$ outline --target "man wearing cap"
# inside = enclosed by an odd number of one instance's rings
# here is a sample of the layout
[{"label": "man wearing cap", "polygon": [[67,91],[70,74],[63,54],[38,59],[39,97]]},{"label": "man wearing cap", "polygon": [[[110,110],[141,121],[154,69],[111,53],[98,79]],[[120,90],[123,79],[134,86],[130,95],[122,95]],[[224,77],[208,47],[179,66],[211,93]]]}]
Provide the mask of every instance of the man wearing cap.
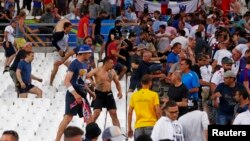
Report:
[{"label": "man wearing cap", "polygon": [[9,71],[9,66],[13,60],[16,54],[15,47],[16,45],[15,40],[13,34],[14,36],[14,32],[16,27],[16,23],[13,19],[10,23],[10,25],[6,26],[5,30],[4,31],[4,38],[3,47],[5,51],[5,54],[6,59],[5,61],[3,74],[4,73],[6,72]]},{"label": "man wearing cap", "polygon": [[97,123],[93,122],[91,123],[89,123],[86,127],[86,129],[85,140],[82,141],[97,141],[100,134],[101,134],[101,130],[98,125]]},{"label": "man wearing cap", "polygon": [[[74,115],[79,115],[79,117],[83,117],[83,108],[82,103],[89,105],[87,100],[86,97],[86,90],[83,88],[86,88],[87,80],[86,82],[87,69],[87,65],[86,60],[87,62],[90,56],[91,58],[92,52],[92,51],[90,47],[85,45],[86,46],[81,46],[78,52],[76,59],[69,64],[68,72],[66,75],[65,80],[64,82],[67,88],[66,97],[66,105],[65,114],[59,126],[58,133],[57,131],[56,141],[60,141],[62,135],[64,130],[69,123],[72,119]],[[88,91],[91,96],[94,100],[95,99],[95,95],[92,91]],[[76,103],[78,104],[72,108],[71,104]],[[87,124],[90,120],[90,118],[87,119]]]},{"label": "man wearing cap", "polygon": [[236,104],[235,99],[234,101],[234,96],[237,90],[238,91],[239,91],[246,88],[240,83],[236,82],[236,76],[234,72],[230,70],[229,70],[225,72],[223,76],[224,76],[224,82],[219,84],[216,88],[214,92],[210,98],[217,101],[216,110],[216,124],[221,125],[231,124],[232,121],[234,116],[234,107]]},{"label": "man wearing cap", "polygon": [[[122,21],[120,20],[116,20],[115,23],[115,27],[111,29],[110,29],[107,42],[106,41],[105,48],[105,53],[107,57],[107,51],[109,44],[113,41],[115,37],[120,37],[121,39],[122,35],[121,31],[122,25]],[[102,52],[101,50],[101,56],[102,54],[103,50]]]},{"label": "man wearing cap", "polygon": [[[68,35],[72,28],[72,24],[69,22],[65,22],[64,25],[64,31],[59,32],[55,32],[53,35],[52,45],[56,48],[56,51],[54,55],[55,59],[55,61],[52,72],[51,71],[50,81],[50,85],[53,85],[53,81],[60,65],[59,61],[60,62],[62,60],[66,53],[69,47],[68,44],[69,35]],[[68,63],[69,64],[64,64],[67,66],[70,64]]]},{"label": "man wearing cap", "polygon": [[103,141],[123,141],[127,138],[126,137],[122,132],[121,129],[117,126],[112,126],[107,128],[106,128],[103,133],[102,136]]},{"label": "man wearing cap", "polygon": [[211,92],[213,93],[215,89],[219,84],[224,82],[224,76],[223,78],[224,72],[225,72],[229,70],[231,70],[232,66],[233,62],[234,64],[233,60],[228,57],[223,57],[221,63],[222,61],[222,68],[215,72],[212,77],[211,80],[210,89],[211,87]]}]

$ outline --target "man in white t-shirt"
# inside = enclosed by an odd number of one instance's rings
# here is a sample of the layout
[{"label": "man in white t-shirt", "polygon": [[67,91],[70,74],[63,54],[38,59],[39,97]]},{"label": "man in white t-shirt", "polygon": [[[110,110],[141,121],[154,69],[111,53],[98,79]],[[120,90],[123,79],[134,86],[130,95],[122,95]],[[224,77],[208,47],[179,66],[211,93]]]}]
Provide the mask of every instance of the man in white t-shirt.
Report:
[{"label": "man in white t-shirt", "polygon": [[205,26],[202,24],[197,25],[193,26],[189,35],[189,39],[195,39],[195,36],[196,32],[201,32],[202,33],[202,37],[204,40],[205,36]]},{"label": "man in white t-shirt", "polygon": [[[54,52],[54,60],[55,60],[52,72],[50,78],[50,83],[51,87],[53,85],[53,81],[60,65],[69,47],[68,45],[69,33],[70,32],[72,28],[72,24],[69,22],[65,22],[64,25],[64,31],[54,33],[52,43],[55,47],[57,51]],[[68,66],[70,62],[66,62],[65,65]]]},{"label": "man in white t-shirt", "polygon": [[158,52],[164,52],[167,47],[169,47],[170,41],[169,37],[172,35],[168,32],[166,32],[166,26],[164,25],[160,25],[159,30],[160,31],[156,34],[156,38],[158,38],[158,42],[157,47]]},{"label": "man in white t-shirt", "polygon": [[185,50],[187,49],[189,41],[188,40],[185,36],[185,31],[184,30],[180,30],[178,31],[179,35],[179,36],[173,39],[170,44],[171,48],[176,42],[178,42],[182,44],[182,49]]},{"label": "man in white t-shirt", "polygon": [[14,33],[16,26],[16,22],[17,21],[13,20],[9,23],[11,24],[7,26],[6,27],[4,31],[4,38],[3,47],[5,51],[5,55],[6,59],[4,66],[4,69],[3,73],[7,72],[8,70],[9,72],[9,66],[15,57],[16,52],[15,48],[15,44]]},{"label": "man in white t-shirt", "polygon": [[156,123],[154,127],[152,132],[151,137],[153,141],[166,140],[180,141],[184,141],[183,132],[183,130],[181,124],[177,121],[178,113],[179,113],[178,106],[175,101],[169,101],[164,105],[163,110],[165,116],[162,116]]},{"label": "man in white t-shirt", "polygon": [[214,61],[213,61],[212,65],[213,71],[216,66],[217,65],[222,65],[222,58],[226,57],[230,57],[230,58],[232,57],[232,53],[228,50],[227,49],[227,44],[222,42],[223,43],[219,43],[219,45],[218,45],[220,49],[216,51],[214,57],[213,56]]},{"label": "man in white t-shirt", "polygon": [[[248,106],[248,110],[237,115],[234,121],[233,120],[233,125],[250,125],[250,105],[249,103]],[[250,102],[250,95],[248,98],[250,104]]]},{"label": "man in white t-shirt", "polygon": [[210,89],[211,87],[211,92],[213,93],[215,89],[219,84],[224,82],[224,72],[225,72],[232,69],[232,67],[233,63],[234,63],[232,59],[228,57],[224,57],[223,59],[222,57],[222,68],[216,71],[213,75],[211,79],[211,84]]}]

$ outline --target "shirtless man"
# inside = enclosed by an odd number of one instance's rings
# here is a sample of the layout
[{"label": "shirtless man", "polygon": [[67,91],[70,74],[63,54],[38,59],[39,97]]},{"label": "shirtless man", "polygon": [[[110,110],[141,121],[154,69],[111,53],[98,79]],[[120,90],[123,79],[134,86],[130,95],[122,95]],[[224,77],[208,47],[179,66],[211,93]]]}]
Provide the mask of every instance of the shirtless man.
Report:
[{"label": "shirtless man", "polygon": [[115,71],[113,70],[114,64],[113,60],[110,58],[106,57],[104,60],[103,65],[102,67],[96,68],[91,71],[87,74],[87,78],[92,78],[90,77],[94,76],[96,85],[95,94],[96,94],[96,98],[93,102],[94,111],[93,120],[96,121],[100,114],[103,107],[106,107],[111,117],[113,125],[116,126],[120,127],[120,125],[119,121],[117,117],[116,108],[117,110],[116,105],[113,94],[111,90],[111,82],[114,81],[117,89],[118,91],[118,98],[121,99],[122,97],[122,93],[121,86],[119,82],[118,77]]}]

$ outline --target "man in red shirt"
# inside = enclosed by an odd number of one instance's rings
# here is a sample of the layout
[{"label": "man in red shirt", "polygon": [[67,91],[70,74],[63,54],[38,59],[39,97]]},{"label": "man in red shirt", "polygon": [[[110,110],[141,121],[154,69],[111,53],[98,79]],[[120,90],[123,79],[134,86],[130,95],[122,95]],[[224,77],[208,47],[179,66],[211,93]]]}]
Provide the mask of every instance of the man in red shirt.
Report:
[{"label": "man in red shirt", "polygon": [[117,36],[115,36],[113,42],[111,42],[108,46],[107,53],[107,57],[111,58],[113,60],[114,64],[114,68],[117,73],[119,77],[119,79],[120,81],[126,72],[127,70],[127,67],[117,62],[118,57],[126,61],[126,57],[123,56],[119,54],[119,50],[122,48],[126,48],[126,46],[121,46],[121,37]]},{"label": "man in red shirt", "polygon": [[78,25],[77,40],[77,46],[83,45],[84,43],[84,38],[88,36],[89,19],[89,11],[85,11],[83,16],[81,18]]}]

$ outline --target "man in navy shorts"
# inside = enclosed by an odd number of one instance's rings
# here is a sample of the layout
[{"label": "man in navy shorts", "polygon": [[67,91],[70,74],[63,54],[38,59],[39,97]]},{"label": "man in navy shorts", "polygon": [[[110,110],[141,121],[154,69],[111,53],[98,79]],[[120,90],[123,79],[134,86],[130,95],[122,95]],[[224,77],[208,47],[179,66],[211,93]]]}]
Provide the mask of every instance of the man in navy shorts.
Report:
[{"label": "man in navy shorts", "polygon": [[[79,117],[84,117],[83,112],[83,108],[82,104],[83,102],[88,105],[89,105],[87,100],[86,98],[87,90],[91,96],[95,99],[95,94],[89,90],[86,86],[87,82],[86,78],[87,72],[87,62],[91,56],[92,52],[91,48],[87,45],[82,45],[84,46],[81,46],[74,61],[72,61],[68,68],[68,71],[64,82],[67,88],[65,106],[65,113],[64,117],[59,126],[58,133],[57,131],[56,141],[60,141],[62,135],[64,130],[75,115],[79,114]],[[72,103],[74,105],[75,102],[77,104],[72,107]],[[91,118],[88,119],[91,120]]]},{"label": "man in navy shorts", "polygon": [[31,82],[32,79],[40,82],[44,81],[42,79],[35,76],[30,73],[32,72],[31,65],[32,60],[33,62],[34,56],[34,52],[30,51],[27,51],[26,54],[25,59],[20,61],[18,64],[18,66],[16,71],[16,75],[18,82],[19,82],[17,88],[18,86],[19,96],[21,98],[27,98],[29,92],[30,93],[35,94],[37,98],[42,98],[42,90],[36,86],[34,86]]}]

